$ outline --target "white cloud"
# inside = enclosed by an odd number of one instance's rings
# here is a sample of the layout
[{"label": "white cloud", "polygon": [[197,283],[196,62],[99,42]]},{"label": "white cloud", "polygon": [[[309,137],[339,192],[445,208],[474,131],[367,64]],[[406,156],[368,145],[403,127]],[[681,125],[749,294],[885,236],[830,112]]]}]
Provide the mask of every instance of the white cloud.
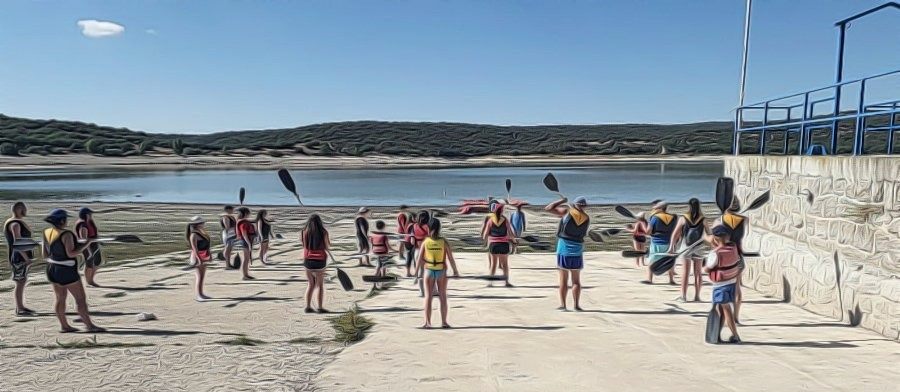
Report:
[{"label": "white cloud", "polygon": [[100,38],[116,36],[122,34],[125,30],[124,26],[113,22],[88,19],[90,20],[80,20],[76,23],[80,28],[83,35],[90,38]]},{"label": "white cloud", "polygon": [[154,29],[147,29],[146,28],[145,33],[152,35],[158,35],[158,32]]}]

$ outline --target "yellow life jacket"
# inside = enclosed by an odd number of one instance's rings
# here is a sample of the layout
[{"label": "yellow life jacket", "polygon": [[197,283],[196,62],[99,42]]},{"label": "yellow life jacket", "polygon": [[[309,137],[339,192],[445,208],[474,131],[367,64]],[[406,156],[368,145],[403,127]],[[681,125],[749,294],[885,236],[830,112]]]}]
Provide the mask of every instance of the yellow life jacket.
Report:
[{"label": "yellow life jacket", "polygon": [[423,258],[426,264],[424,268],[431,270],[445,270],[444,265],[446,254],[446,240],[442,238],[438,239],[433,239],[432,237],[428,237],[423,241],[421,250],[423,252]]}]

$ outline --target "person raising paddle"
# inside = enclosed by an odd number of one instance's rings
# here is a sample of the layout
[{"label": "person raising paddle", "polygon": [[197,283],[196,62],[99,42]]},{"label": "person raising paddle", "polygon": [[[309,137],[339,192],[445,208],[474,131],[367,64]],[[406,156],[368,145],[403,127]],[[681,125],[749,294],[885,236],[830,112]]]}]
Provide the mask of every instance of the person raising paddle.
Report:
[{"label": "person raising paddle", "polygon": [[485,220],[481,232],[482,239],[488,243],[488,250],[490,261],[490,275],[494,276],[498,267],[502,269],[506,287],[513,287],[509,282],[509,271],[508,260],[511,248],[510,245],[514,238],[514,232],[509,221],[503,214],[504,207],[502,203],[497,202],[491,205],[491,212]]},{"label": "person raising paddle", "polygon": [[448,241],[440,236],[441,224],[439,219],[435,218],[429,221],[429,235],[422,242],[417,259],[417,275],[422,276],[424,272],[425,300],[425,323],[422,328],[431,328],[431,317],[434,292],[437,287],[442,323],[442,328],[451,328],[447,320],[448,311],[447,290],[448,279],[447,274],[447,262],[453,270],[453,276],[458,277],[459,275],[451,247]]},{"label": "person raising paddle", "polygon": [[[95,281],[95,276],[102,262],[101,248],[99,243],[94,242],[86,248],[83,253],[85,280],[87,285],[94,287],[100,287]],[[89,239],[95,239],[99,238],[99,232],[93,217],[93,211],[87,207],[83,207],[79,211],[78,215],[79,219],[75,225],[75,233],[79,241],[83,242]]]},{"label": "person raising paddle", "polygon": [[212,260],[210,251],[211,245],[211,240],[210,236],[205,229],[205,220],[199,216],[194,216],[188,223],[186,231],[186,239],[190,246],[190,263],[194,268],[196,273],[195,284],[195,301],[202,302],[211,298],[205,295],[203,289],[206,271],[206,264]]},{"label": "person raising paddle", "polygon": [[[677,222],[675,215],[667,213],[668,203],[662,201],[655,204],[649,222],[649,232],[651,239],[648,255],[648,259],[651,265],[668,254],[670,246],[673,231]],[[648,279],[642,282],[648,284],[652,284],[653,278],[652,268],[648,266]],[[676,284],[674,280],[674,268],[668,271],[670,285]]]},{"label": "person raising paddle", "polygon": [[27,214],[27,208],[24,202],[15,202],[11,208],[12,216],[4,223],[4,236],[7,244],[8,256],[12,278],[15,284],[14,294],[15,308],[15,315],[19,317],[33,316],[35,312],[25,306],[24,299],[24,290],[27,284],[28,276],[28,270],[33,258],[34,250],[16,250],[13,245],[16,241],[23,240],[31,240],[32,233],[31,229],[24,219]]},{"label": "person raising paddle", "polygon": [[[746,234],[747,228],[749,225],[749,219],[747,216],[740,214],[741,206],[739,199],[735,196],[732,200],[731,205],[719,219],[717,223],[729,230],[729,236],[731,240],[737,248],[739,253],[743,256],[744,250],[742,246],[742,242]],[[742,292],[741,288],[742,282],[742,273],[738,274],[735,288],[734,315],[735,322],[740,324],[740,320],[739,315],[742,303]],[[743,272],[745,265],[742,257],[740,263],[739,270]]]},{"label": "person raising paddle", "polygon": [[301,233],[300,239],[304,250],[303,255],[308,284],[305,295],[306,305],[304,312],[310,313],[315,312],[311,305],[313,297],[318,290],[317,299],[318,313],[327,313],[327,310],[323,307],[324,295],[324,287],[325,269],[327,265],[328,250],[330,247],[330,240],[328,231],[325,228],[321,218],[318,214],[311,214],[308,219],[306,226]]},{"label": "person raising paddle", "polygon": [[48,281],[52,284],[56,299],[55,304],[55,312],[61,327],[60,333],[67,333],[80,331],[68,323],[65,312],[67,295],[71,293],[76,302],[76,308],[81,320],[87,327],[88,332],[96,333],[107,331],[93,324],[89,314],[85,290],[82,284],[77,265],[77,257],[93,243],[94,239],[88,239],[84,244],[79,244],[75,234],[66,228],[69,215],[64,209],[53,209],[44,220],[52,226],[44,230],[42,252],[47,262],[47,268],[46,273]]},{"label": "person raising paddle", "polygon": [[256,235],[256,227],[250,219],[250,210],[246,207],[241,207],[237,209],[238,215],[236,226],[236,231],[238,242],[242,249],[243,259],[241,264],[242,280],[253,280],[255,278],[249,274],[249,270],[252,258],[252,249]]},{"label": "person raising paddle", "polygon": [[227,204],[224,208],[224,212],[220,218],[220,225],[222,229],[221,237],[224,248],[225,268],[230,269],[234,268],[231,264],[231,257],[234,245],[237,241],[236,226],[237,221],[233,214],[234,212],[234,207]]},{"label": "person raising paddle", "polygon": [[585,209],[588,203],[584,197],[578,197],[571,206],[566,205],[567,199],[563,198],[547,205],[545,210],[561,217],[557,234],[558,239],[556,252],[557,256],[557,266],[559,270],[559,297],[561,305],[558,309],[563,311],[567,310],[566,300],[568,288],[568,281],[571,276],[572,283],[572,294],[576,311],[582,311],[580,304],[581,284],[580,273],[583,268],[583,257],[584,239],[588,232],[590,224],[590,219]]},{"label": "person raising paddle", "polygon": [[[709,234],[704,215],[701,210],[700,201],[696,198],[692,198],[688,201],[689,211],[681,217],[672,232],[669,253],[677,253],[702,240]],[[679,256],[684,267],[681,285],[681,296],[677,299],[685,303],[689,277],[693,272],[695,293],[693,301],[700,302],[699,294],[702,283],[701,266],[703,259],[699,251],[695,249]],[[679,249],[673,249],[677,244]]]},{"label": "person raising paddle", "polygon": [[[708,255],[703,271],[709,274],[709,278],[713,283],[712,303],[716,306],[717,310],[731,331],[732,335],[728,343],[741,343],[737,330],[734,309],[736,293],[736,285],[740,272],[740,266],[742,262],[742,258],[736,244],[731,241],[730,234],[731,230],[723,226],[715,226],[712,230],[712,236],[706,239],[711,242],[713,249]],[[721,337],[717,340],[721,342]]]}]

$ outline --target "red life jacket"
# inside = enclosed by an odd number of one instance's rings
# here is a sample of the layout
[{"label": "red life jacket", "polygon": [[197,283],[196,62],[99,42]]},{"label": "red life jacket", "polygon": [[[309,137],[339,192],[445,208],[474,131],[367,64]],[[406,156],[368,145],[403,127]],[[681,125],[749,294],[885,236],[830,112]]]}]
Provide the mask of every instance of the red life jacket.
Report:
[{"label": "red life jacket", "polygon": [[418,247],[425,238],[430,234],[430,230],[428,226],[424,224],[414,224],[411,229],[412,239],[413,244]]},{"label": "red life jacket", "polygon": [[[327,253],[324,245],[324,241],[319,241],[323,244],[312,244],[306,232],[304,232],[303,235],[304,250],[303,255],[304,259],[317,260],[327,260]],[[313,247],[319,248],[321,249],[313,249]]]},{"label": "red life jacket", "polygon": [[739,264],[741,257],[736,245],[732,244],[727,244],[714,249],[717,259],[717,265],[709,273],[709,277],[712,282],[718,282],[730,280],[736,278],[740,273]]},{"label": "red life jacket", "polygon": [[405,235],[399,239],[402,242],[407,243],[411,242],[409,238],[405,236],[408,232],[410,227],[410,222],[411,218],[410,214],[405,212],[400,212],[397,217],[397,234]]},{"label": "red life jacket", "polygon": [[237,233],[239,238],[243,238],[244,235],[252,241],[256,236],[256,227],[250,220],[242,219],[237,221]]},{"label": "red life jacket", "polygon": [[389,253],[388,238],[386,234],[382,233],[374,233],[370,235],[370,239],[372,246],[372,253],[379,255],[384,255]]},{"label": "red life jacket", "polygon": [[76,235],[80,235],[81,229],[86,227],[87,231],[87,238],[98,238],[98,230],[96,224],[92,221],[77,221],[75,228]]}]

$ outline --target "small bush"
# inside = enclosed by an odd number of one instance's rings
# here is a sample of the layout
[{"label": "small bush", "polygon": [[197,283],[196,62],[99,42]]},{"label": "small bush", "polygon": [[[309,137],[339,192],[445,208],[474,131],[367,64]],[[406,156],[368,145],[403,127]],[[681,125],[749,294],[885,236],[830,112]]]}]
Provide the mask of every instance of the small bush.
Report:
[{"label": "small bush", "polygon": [[19,149],[17,145],[12,143],[7,142],[7,143],[0,144],[0,154],[7,156],[19,156]]},{"label": "small bush", "polygon": [[185,153],[185,149],[183,141],[180,139],[176,139],[172,141],[172,148],[174,153],[178,155],[182,155]]},{"label": "small bush", "polygon": [[285,155],[282,151],[276,150],[272,150],[268,152],[271,157],[277,157],[275,158],[282,157]]},{"label": "small bush", "polygon": [[84,146],[86,151],[87,152],[91,154],[96,154],[100,153],[102,149],[100,148],[99,144],[96,139],[89,139],[85,144]]},{"label": "small bush", "polygon": [[193,155],[204,155],[204,151],[198,148],[189,147],[185,147],[180,155],[188,156]]}]

